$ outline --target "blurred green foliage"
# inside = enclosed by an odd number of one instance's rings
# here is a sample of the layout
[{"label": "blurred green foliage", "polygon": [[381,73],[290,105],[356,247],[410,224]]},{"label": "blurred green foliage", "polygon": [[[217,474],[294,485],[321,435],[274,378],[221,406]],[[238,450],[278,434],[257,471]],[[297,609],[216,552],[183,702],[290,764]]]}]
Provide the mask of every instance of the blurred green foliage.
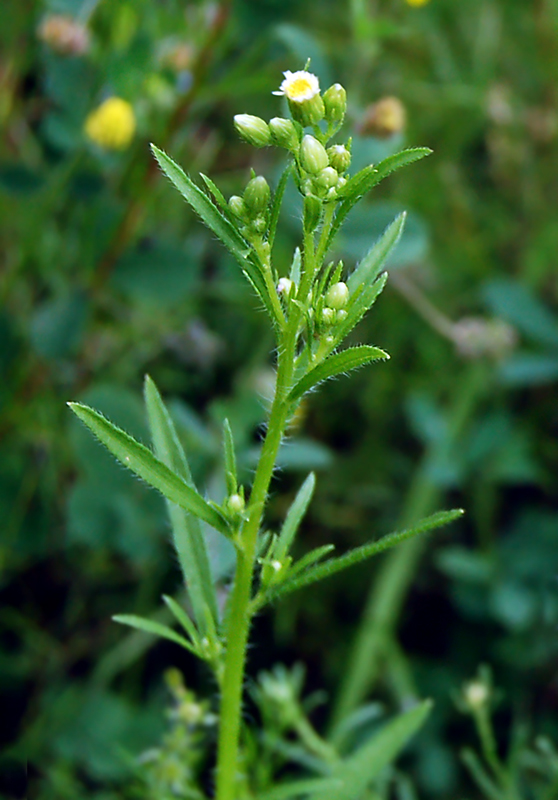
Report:
[{"label": "blurred green foliage", "polygon": [[[281,518],[305,472],[316,468],[320,475],[305,534],[308,550],[334,538],[340,551],[436,505],[444,497],[468,510],[466,520],[413,556],[420,568],[413,584],[400,572],[400,605],[372,688],[364,678],[362,692],[395,709],[417,695],[434,697],[435,713],[408,755],[408,771],[421,797],[477,796],[458,754],[474,733],[456,711],[451,695],[487,661],[503,694],[494,719],[500,748],[507,750],[514,726],[558,742],[558,416],[558,286],[556,266],[558,16],[552,0],[530,4],[514,0],[436,0],[415,9],[402,0],[295,2],[28,0],[5,5],[0,30],[0,297],[0,495],[4,531],[0,542],[2,742],[3,796],[23,797],[21,766],[28,757],[32,797],[143,797],[135,758],[158,744],[164,726],[162,672],[175,663],[199,695],[212,695],[188,657],[139,633],[125,634],[109,621],[114,612],[161,614],[159,596],[177,589],[179,575],[171,560],[163,502],[116,464],[67,413],[65,400],[87,401],[145,442],[146,428],[139,399],[144,372],[152,374],[171,407],[197,476],[217,500],[225,490],[218,465],[220,423],[229,417],[244,472],[252,470],[270,381],[269,337],[262,314],[234,265],[161,180],[146,145],[153,140],[189,169],[209,173],[229,196],[247,181],[252,151],[236,139],[231,119],[238,112],[274,115],[281,70],[301,68],[309,56],[323,84],[340,79],[349,91],[355,167],[382,158],[405,144],[431,146],[435,156],[389,181],[351,217],[337,253],[352,264],[402,207],[410,211],[408,228],[391,266],[391,289],[353,338],[385,347],[393,359],[382,368],[331,384],[307,403],[295,437],[284,448],[269,525]],[[308,690],[324,689],[334,698],[351,668],[351,642],[370,588],[388,569],[380,562],[301,593],[260,619],[249,669],[252,676],[281,660],[306,663]],[[106,98],[115,94],[133,105],[138,132],[125,150],[104,151],[84,136],[85,118]],[[396,96],[406,109],[407,126],[383,139],[371,105],[385,96]],[[295,197],[280,224],[286,271],[298,212]],[[221,575],[228,575],[231,554],[216,540],[211,549]],[[281,168],[264,149],[254,167],[271,175]],[[394,778],[398,797],[413,797],[404,779]],[[59,14],[70,16],[75,31],[51,24]]]}]

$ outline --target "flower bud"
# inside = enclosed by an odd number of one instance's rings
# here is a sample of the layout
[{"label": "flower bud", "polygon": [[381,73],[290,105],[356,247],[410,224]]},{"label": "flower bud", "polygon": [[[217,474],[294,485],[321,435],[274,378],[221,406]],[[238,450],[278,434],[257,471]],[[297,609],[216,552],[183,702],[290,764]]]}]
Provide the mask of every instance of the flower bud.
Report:
[{"label": "flower bud", "polygon": [[236,515],[240,515],[244,510],[245,506],[245,502],[243,497],[240,494],[236,493],[229,496],[227,500],[227,509],[231,514]]},{"label": "flower bud", "polygon": [[234,124],[237,131],[243,140],[256,147],[264,147],[271,144],[271,135],[268,124],[262,119],[256,116],[245,114],[239,114],[234,116]]},{"label": "flower bud", "polygon": [[351,155],[348,149],[343,145],[338,144],[330,147],[327,150],[330,166],[334,168],[338,173],[342,173],[346,171],[350,165],[351,161]]},{"label": "flower bud", "polygon": [[276,117],[270,120],[269,127],[272,143],[276,145],[292,151],[298,146],[298,139],[295,127],[292,120]]},{"label": "flower bud", "polygon": [[285,297],[289,297],[292,291],[294,285],[291,279],[283,277],[278,280],[277,286],[277,293]]},{"label": "flower bud", "polygon": [[324,326],[330,327],[335,321],[336,316],[335,312],[332,308],[326,307],[322,309],[321,316],[321,320]]},{"label": "flower bud", "polygon": [[329,165],[329,157],[323,145],[314,137],[310,135],[305,135],[300,146],[300,159],[302,167],[307,172],[316,175]]},{"label": "flower bud", "polygon": [[326,190],[330,189],[336,185],[339,177],[337,171],[332,167],[327,167],[320,172],[315,180],[319,187]]},{"label": "flower bud", "polygon": [[346,91],[341,84],[334,84],[324,93],[323,98],[325,109],[325,117],[328,122],[338,122],[342,121],[345,115],[347,107],[347,100]]},{"label": "flower bud", "polygon": [[238,196],[234,195],[230,197],[228,203],[229,207],[233,214],[239,218],[243,220],[246,215],[246,210],[244,202],[242,198]]},{"label": "flower bud", "polygon": [[256,217],[266,211],[270,201],[270,188],[266,180],[263,176],[257,176],[251,180],[247,185],[243,197],[245,206],[248,213],[251,217]]},{"label": "flower bud", "polygon": [[330,287],[326,295],[325,301],[327,306],[332,309],[339,310],[343,309],[347,304],[349,297],[349,290],[347,284],[343,282],[337,282]]}]

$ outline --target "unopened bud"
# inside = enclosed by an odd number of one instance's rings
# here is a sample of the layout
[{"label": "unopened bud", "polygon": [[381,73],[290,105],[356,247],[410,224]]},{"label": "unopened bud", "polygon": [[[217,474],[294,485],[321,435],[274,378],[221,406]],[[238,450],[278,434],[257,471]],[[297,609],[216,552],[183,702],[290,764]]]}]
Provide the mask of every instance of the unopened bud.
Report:
[{"label": "unopened bud", "polygon": [[464,691],[464,698],[466,703],[470,708],[472,710],[476,710],[485,705],[489,698],[489,690],[486,684],[480,681],[473,681],[466,685]]},{"label": "unopened bud", "polygon": [[323,145],[314,137],[310,135],[305,135],[302,141],[300,149],[300,158],[301,164],[304,170],[309,173],[315,175],[319,173],[329,165],[329,157]]},{"label": "unopened bud", "polygon": [[325,109],[325,116],[328,122],[338,122],[342,121],[345,115],[347,107],[347,100],[346,91],[341,84],[337,83],[333,85],[324,93],[323,98]]},{"label": "unopened bud", "polygon": [[364,135],[373,135],[382,138],[387,138],[402,131],[406,123],[406,111],[402,102],[396,97],[386,97],[381,99],[367,109],[363,120],[360,126],[360,133]]},{"label": "unopened bud", "polygon": [[290,296],[293,286],[293,281],[285,277],[279,279],[277,286],[277,293],[286,297]]},{"label": "unopened bud", "polygon": [[321,316],[321,320],[324,325],[330,327],[335,322],[336,316],[336,312],[331,308],[327,307],[322,309]]},{"label": "unopened bud", "polygon": [[245,502],[243,497],[240,494],[236,493],[229,496],[227,500],[227,509],[231,514],[236,515],[240,515],[244,510],[245,506]]},{"label": "unopened bud", "polygon": [[346,171],[350,165],[351,161],[351,155],[348,149],[343,145],[338,144],[330,147],[327,150],[330,166],[334,168],[338,173],[342,173]]},{"label": "unopened bud", "polygon": [[292,151],[298,146],[298,139],[295,127],[292,120],[276,117],[270,120],[269,127],[272,143],[276,145]]},{"label": "unopened bud", "polygon": [[243,140],[256,147],[264,147],[271,144],[271,135],[268,124],[262,119],[256,116],[245,114],[239,114],[234,116],[234,124],[237,131]]},{"label": "unopened bud", "polygon": [[242,198],[238,196],[234,195],[230,197],[228,203],[229,207],[233,214],[239,218],[244,218],[246,214],[246,210],[244,202]]},{"label": "unopened bud", "polygon": [[289,108],[294,119],[305,127],[315,125],[323,119],[325,111],[324,102],[320,94],[318,93],[309,99],[301,101],[295,101],[288,98]]},{"label": "unopened bud", "polygon": [[321,171],[316,178],[316,182],[319,187],[326,190],[330,189],[336,186],[339,177],[337,171],[332,167],[327,167]]},{"label": "unopened bud", "polygon": [[258,176],[249,181],[244,192],[243,198],[245,206],[251,217],[256,217],[266,211],[270,201],[270,188],[266,180],[263,176]]},{"label": "unopened bud", "polygon": [[325,301],[327,306],[332,309],[339,310],[343,309],[347,304],[349,297],[349,290],[347,284],[343,282],[337,282],[330,287],[326,295]]}]

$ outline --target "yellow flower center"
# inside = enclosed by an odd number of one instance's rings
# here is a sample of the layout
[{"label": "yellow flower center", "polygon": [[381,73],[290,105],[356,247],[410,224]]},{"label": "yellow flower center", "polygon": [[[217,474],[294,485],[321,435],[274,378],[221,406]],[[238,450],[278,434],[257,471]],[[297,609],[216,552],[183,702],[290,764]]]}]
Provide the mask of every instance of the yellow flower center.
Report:
[{"label": "yellow flower center", "polygon": [[290,83],[286,92],[289,99],[293,101],[296,101],[302,98],[305,99],[313,90],[312,84],[305,78],[298,78]]}]

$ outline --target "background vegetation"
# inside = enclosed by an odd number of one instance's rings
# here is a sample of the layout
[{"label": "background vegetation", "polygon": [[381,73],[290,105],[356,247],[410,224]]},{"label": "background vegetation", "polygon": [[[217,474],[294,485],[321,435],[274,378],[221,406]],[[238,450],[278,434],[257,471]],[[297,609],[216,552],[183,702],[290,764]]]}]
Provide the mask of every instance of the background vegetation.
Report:
[{"label": "background vegetation", "polygon": [[[349,90],[354,166],[381,159],[404,144],[431,146],[435,155],[388,180],[350,221],[338,254],[353,264],[400,209],[409,209],[408,229],[390,266],[389,287],[354,339],[379,345],[393,356],[389,363],[328,385],[306,404],[294,437],[284,448],[269,523],[280,519],[309,468],[318,470],[318,484],[303,538],[308,549],[334,539],[339,551],[440,507],[463,506],[468,514],[447,533],[294,596],[259,619],[249,666],[251,676],[279,661],[306,665],[306,691],[323,690],[341,707],[372,699],[394,710],[417,696],[433,696],[436,712],[409,752],[405,766],[421,798],[478,797],[458,755],[474,739],[473,727],[453,699],[481,662],[489,664],[500,695],[495,718],[501,751],[543,735],[558,743],[558,414],[558,313],[556,185],[558,178],[558,11],[553,0],[435,0],[417,7],[402,0],[187,2],[183,0],[7,0],[0,29],[0,229],[2,234],[0,327],[1,687],[4,797],[24,797],[22,765],[28,757],[33,797],[132,797],[136,756],[158,742],[166,724],[163,673],[171,665],[183,671],[188,687],[212,696],[193,660],[173,646],[119,628],[109,620],[114,612],[153,614],[178,585],[162,500],[125,472],[71,418],[64,401],[81,400],[100,409],[137,437],[147,438],[140,397],[146,371],[169,400],[199,480],[218,498],[224,481],[217,469],[221,420],[230,418],[246,475],[254,463],[272,362],[266,322],[234,264],[160,177],[146,145],[153,140],[190,171],[210,174],[228,197],[245,184],[251,166],[270,177],[278,172],[277,150],[254,151],[238,140],[231,122],[236,112],[275,116],[282,70],[302,68],[308,56],[324,87],[338,80]],[[131,103],[138,124],[135,136],[120,150],[102,149],[83,132],[87,116],[112,94]],[[281,223],[286,265],[295,242],[296,198]],[[374,103],[395,96],[406,110],[406,124],[385,117]],[[231,552],[214,542],[215,567],[226,576]],[[359,662],[352,645],[365,607],[368,615]],[[54,14],[70,15],[77,29],[52,26]],[[322,706],[314,714],[317,727],[326,723]],[[525,796],[530,798],[534,779],[526,778]],[[524,769],[537,768],[525,750]]]}]

